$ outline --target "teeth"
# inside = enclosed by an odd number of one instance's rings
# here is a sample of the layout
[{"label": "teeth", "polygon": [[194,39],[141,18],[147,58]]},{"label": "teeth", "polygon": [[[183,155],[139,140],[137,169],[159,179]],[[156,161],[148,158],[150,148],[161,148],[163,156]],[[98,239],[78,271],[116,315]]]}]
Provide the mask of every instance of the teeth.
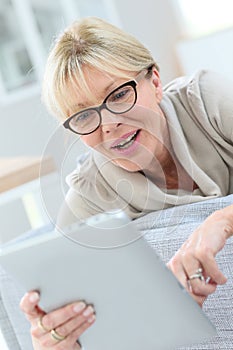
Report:
[{"label": "teeth", "polygon": [[116,148],[122,148],[127,144],[128,147],[128,143],[136,136],[137,132],[137,130],[135,133],[131,135],[123,141],[118,144],[115,146],[113,147]]}]

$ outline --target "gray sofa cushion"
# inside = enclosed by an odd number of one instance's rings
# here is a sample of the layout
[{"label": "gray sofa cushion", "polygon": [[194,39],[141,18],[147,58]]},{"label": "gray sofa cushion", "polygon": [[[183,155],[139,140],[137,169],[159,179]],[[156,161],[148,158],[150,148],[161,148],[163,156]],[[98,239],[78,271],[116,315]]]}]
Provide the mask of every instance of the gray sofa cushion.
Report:
[{"label": "gray sofa cushion", "polygon": [[[138,227],[143,233],[148,241],[161,257],[165,263],[172,257],[175,252],[200,223],[215,210],[222,208],[233,203],[233,195],[225,197],[206,201],[167,209],[162,211],[151,213],[135,221]],[[219,265],[228,278],[228,282],[223,286],[219,286],[215,294],[211,295],[205,303],[204,310],[215,325],[217,329],[217,336],[210,341],[201,344],[188,347],[182,349],[198,350],[233,349],[233,312],[232,308],[233,284],[232,276],[233,262],[232,256],[233,248],[233,240],[229,239],[226,246],[218,255],[217,258]],[[5,335],[9,345],[9,350],[32,350],[32,347],[29,334],[29,324],[20,311],[18,305],[23,292],[22,288],[13,281],[10,277],[0,270],[1,288],[1,294],[2,302],[0,307],[3,312],[0,319],[2,331]]]},{"label": "gray sofa cushion", "polygon": [[[233,203],[233,195],[216,199],[167,209],[161,212],[157,212],[151,213],[141,218],[136,220],[137,226],[144,234],[146,238],[160,256],[164,262],[168,262],[181,245],[201,222],[213,212]],[[205,350],[224,349],[233,349],[233,257],[233,238],[230,238],[225,247],[217,256],[217,262],[222,272],[227,276],[228,280],[226,284],[222,286],[218,286],[217,291],[208,298],[203,307],[204,311],[211,320],[217,329],[217,336],[207,342],[181,349]]]},{"label": "gray sofa cushion", "polygon": [[[8,317],[8,314],[6,310],[4,304],[4,300],[3,302],[2,297],[0,297],[0,319],[1,331],[9,347],[9,349],[13,349],[20,350],[19,344],[15,334],[14,330],[10,321]],[[0,341],[0,345],[2,345],[1,343]]]},{"label": "gray sofa cushion", "polygon": [[1,291],[1,296],[0,305],[1,313],[0,324],[3,335],[10,350],[31,350],[33,349],[30,336],[30,323],[26,319],[24,315],[19,308],[19,303],[21,298],[25,292],[21,286],[10,276],[0,267]]}]

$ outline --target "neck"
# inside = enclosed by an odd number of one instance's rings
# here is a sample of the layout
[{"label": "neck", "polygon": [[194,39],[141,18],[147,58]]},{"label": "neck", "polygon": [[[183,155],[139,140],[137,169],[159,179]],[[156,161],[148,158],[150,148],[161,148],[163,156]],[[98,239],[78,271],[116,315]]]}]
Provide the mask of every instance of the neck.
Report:
[{"label": "neck", "polygon": [[164,151],[162,155],[159,159],[153,160],[150,164],[148,168],[143,170],[144,175],[157,185],[158,187],[166,189],[182,189],[188,191],[192,191],[198,187],[193,180],[180,163],[176,157],[171,146],[170,139],[168,144],[169,144],[168,148],[164,148]]}]

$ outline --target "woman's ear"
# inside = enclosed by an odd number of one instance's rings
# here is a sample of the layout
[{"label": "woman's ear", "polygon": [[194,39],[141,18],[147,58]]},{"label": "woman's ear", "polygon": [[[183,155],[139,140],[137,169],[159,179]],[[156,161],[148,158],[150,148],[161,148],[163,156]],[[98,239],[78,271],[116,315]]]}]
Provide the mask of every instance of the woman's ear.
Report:
[{"label": "woman's ear", "polygon": [[159,103],[161,101],[163,94],[163,92],[161,80],[159,74],[159,72],[154,68],[153,67],[152,76],[152,80],[154,87],[155,85],[156,90],[156,94],[157,102]]}]

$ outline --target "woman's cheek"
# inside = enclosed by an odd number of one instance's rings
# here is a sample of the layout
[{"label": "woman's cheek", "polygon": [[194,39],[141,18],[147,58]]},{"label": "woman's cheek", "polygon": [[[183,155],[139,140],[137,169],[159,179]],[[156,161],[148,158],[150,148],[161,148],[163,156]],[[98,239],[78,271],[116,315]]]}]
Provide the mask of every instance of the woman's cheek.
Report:
[{"label": "woman's cheek", "polygon": [[98,147],[97,146],[101,144],[101,139],[99,135],[95,132],[93,133],[92,133],[88,135],[83,135],[80,137],[83,143],[84,143],[88,146],[94,148]]}]

